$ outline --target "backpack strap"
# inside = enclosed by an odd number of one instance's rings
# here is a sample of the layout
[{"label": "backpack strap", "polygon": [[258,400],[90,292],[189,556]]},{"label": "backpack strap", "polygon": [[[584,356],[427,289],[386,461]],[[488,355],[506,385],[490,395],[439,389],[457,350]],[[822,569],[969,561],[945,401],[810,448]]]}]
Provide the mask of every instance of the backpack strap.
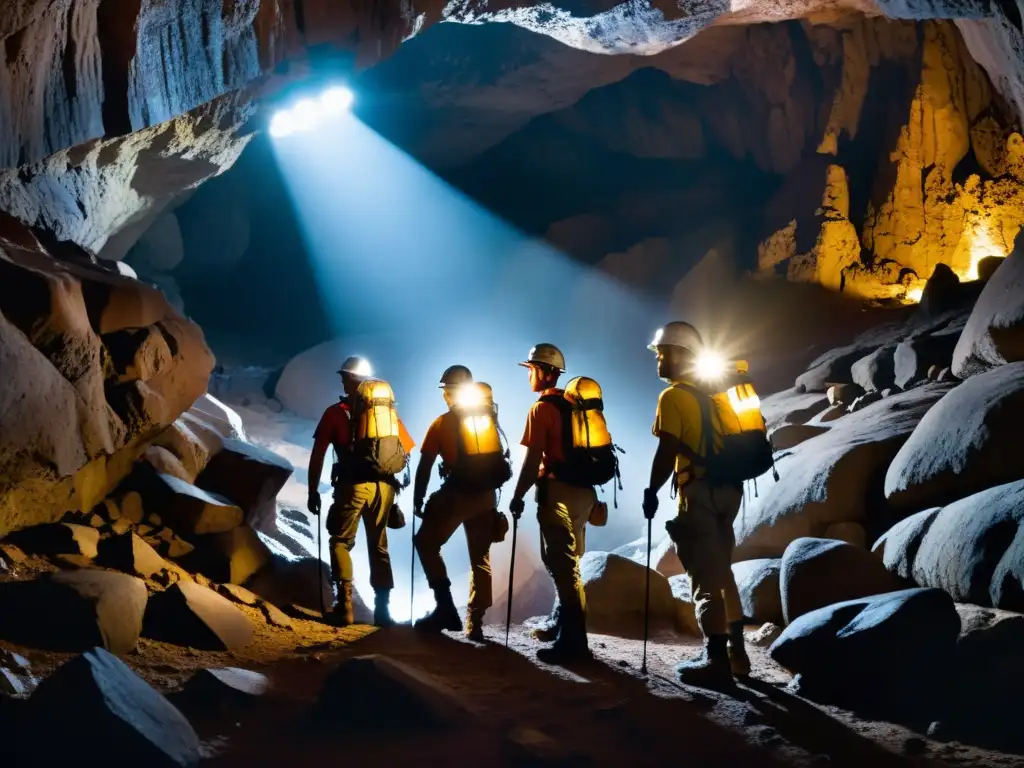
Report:
[{"label": "backpack strap", "polygon": [[711,402],[711,396],[706,392],[692,385],[679,383],[672,386],[690,392],[696,398],[701,414],[701,440],[698,449],[699,453],[693,450],[687,445],[679,440],[680,453],[687,458],[691,465],[699,465],[707,469],[709,456],[714,447],[713,428],[710,410]]},{"label": "backpack strap", "polygon": [[[558,411],[561,418],[562,428],[562,443],[563,455],[567,460],[572,450],[572,406],[564,396],[564,393],[553,393],[542,396],[538,401],[552,404]],[[546,464],[547,468],[552,468]]]}]

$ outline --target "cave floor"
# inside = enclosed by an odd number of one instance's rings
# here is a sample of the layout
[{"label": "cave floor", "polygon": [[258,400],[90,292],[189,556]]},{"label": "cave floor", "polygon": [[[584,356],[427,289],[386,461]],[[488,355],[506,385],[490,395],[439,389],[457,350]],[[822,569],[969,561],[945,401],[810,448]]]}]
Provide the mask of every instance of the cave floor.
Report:
[{"label": "cave floor", "polygon": [[[523,627],[513,627],[508,650],[503,645],[503,627],[487,627],[487,642],[480,646],[453,635],[425,637],[405,625],[377,631],[365,626],[340,630],[297,620],[294,632],[263,626],[251,647],[238,654],[201,652],[146,640],[124,660],[157,689],[170,693],[194,671],[205,667],[234,666],[260,671],[270,678],[273,690],[253,706],[198,718],[188,713],[203,742],[207,766],[298,765],[341,758],[358,764],[581,765],[664,765],[668,761],[707,766],[824,765],[859,766],[1024,766],[1023,758],[957,743],[940,743],[897,725],[862,720],[838,709],[815,705],[786,691],[791,676],[771,661],[763,648],[751,647],[755,673],[749,681],[723,693],[676,684],[673,667],[680,657],[698,652],[695,641],[664,636],[649,644],[647,679],[640,675],[641,641],[591,634],[595,660],[564,669],[544,665],[535,659],[536,644]],[[363,654],[382,654],[436,676],[455,693],[474,715],[465,728],[405,730],[387,726],[387,713],[382,711],[383,733],[342,731],[344,712],[338,712],[339,728],[310,728],[310,714],[324,678],[341,660]],[[35,673],[44,675],[69,655],[29,651]],[[520,741],[535,741],[543,760],[522,757]]]}]

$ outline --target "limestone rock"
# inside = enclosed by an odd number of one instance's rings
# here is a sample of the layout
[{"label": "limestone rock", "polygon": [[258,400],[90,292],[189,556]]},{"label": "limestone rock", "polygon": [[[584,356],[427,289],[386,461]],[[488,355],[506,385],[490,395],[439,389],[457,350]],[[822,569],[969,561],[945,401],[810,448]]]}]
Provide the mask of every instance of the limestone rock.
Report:
[{"label": "limestone rock", "polygon": [[[580,561],[580,571],[587,599],[587,626],[589,632],[628,637],[642,637],[645,583],[645,567],[621,556],[602,552],[588,552]],[[665,577],[652,570],[650,577],[650,628],[681,629],[680,608]]]},{"label": "limestone rock", "polygon": [[242,510],[228,499],[208,492],[169,475],[157,474],[148,495],[147,506],[155,510],[179,534],[189,536],[228,532],[240,525],[243,519]]},{"label": "limestone rock", "polygon": [[174,566],[166,561],[147,543],[134,533],[129,532],[108,538],[100,543],[98,561],[102,565],[133,575],[138,576],[145,580],[153,579]]},{"label": "limestone rock", "polygon": [[950,365],[954,349],[960,336],[960,329],[949,332],[918,336],[902,342],[897,346],[894,355],[894,383],[902,389],[906,389],[929,378],[928,372],[934,365],[941,369]]},{"label": "limestone rock", "polygon": [[872,552],[881,558],[885,567],[903,579],[914,580],[913,570],[916,557],[922,541],[940,511],[940,508],[932,508],[907,517],[894,525],[876,541],[872,547]]},{"label": "limestone rock", "polygon": [[1018,425],[1024,422],[1024,361],[1006,365],[972,377],[949,392],[924,417],[891,462],[885,477],[885,493],[891,507],[906,512],[944,504],[992,486],[1018,479],[1021,475],[1020,461],[1015,447],[1019,441]]},{"label": "limestone rock", "polygon": [[960,621],[950,596],[936,589],[909,589],[829,605],[801,616],[789,625],[769,649],[770,656],[782,666],[799,675],[801,694],[832,703],[859,708],[874,707],[875,713],[883,706],[889,711],[902,709],[908,705],[933,704],[950,685]]},{"label": "limestone rock", "polygon": [[888,521],[880,518],[878,502],[871,493],[871,482],[890,462],[922,417],[948,390],[947,385],[934,384],[897,394],[837,420],[828,432],[804,441],[789,451],[776,455],[777,483],[770,471],[758,479],[758,495],[747,498],[734,524],[737,542],[734,561],[768,557],[780,557],[790,542],[803,536],[821,537],[831,525],[839,523],[858,523],[873,537],[881,533]]},{"label": "limestone rock", "polygon": [[886,345],[853,363],[851,367],[851,374],[854,383],[858,385],[867,392],[879,391],[895,383],[894,356],[896,345]]},{"label": "limestone rock", "polygon": [[66,651],[79,651],[99,645],[119,655],[132,651],[137,643],[147,602],[146,586],[140,579],[122,574],[90,569],[57,572],[33,581],[0,583],[0,614],[5,618],[0,624],[0,632],[5,638],[22,645]]},{"label": "limestone rock", "polygon": [[811,438],[828,431],[827,427],[817,425],[799,424],[786,424],[771,432],[769,436],[774,451],[782,451],[790,449]]},{"label": "limestone rock", "polygon": [[180,581],[163,592],[152,597],[145,617],[144,636],[184,646],[208,650],[237,650],[247,645],[253,639],[253,628],[249,618],[227,600],[206,587],[189,582]]},{"label": "limestone rock", "polygon": [[[90,511],[125,477],[153,434],[172,422],[203,390],[214,361],[198,328],[173,311],[154,288],[90,264],[86,255],[74,250],[76,257],[57,261],[28,229],[24,229],[17,242],[0,237],[0,370],[17,371],[0,393],[0,474],[8,484],[0,499],[0,536],[16,528],[57,521],[65,511]],[[175,352],[158,372],[148,371],[146,381],[104,365],[105,337],[130,328],[151,330],[172,341]]]},{"label": "limestone rock", "polygon": [[790,624],[800,616],[831,604],[906,589],[909,584],[890,573],[872,553],[837,540],[806,538],[799,538],[788,546],[781,560],[779,582],[785,623]]},{"label": "limestone rock", "polygon": [[801,392],[794,388],[781,392],[775,393],[766,397],[761,400],[761,412],[769,428],[778,429],[785,425],[803,425],[812,418],[826,409],[830,405],[827,397],[815,392]]},{"label": "limestone rock", "polygon": [[268,526],[273,529],[276,510],[274,503],[278,493],[293,473],[292,465],[286,460],[270,451],[253,444],[234,439],[224,439],[223,449],[214,455],[196,481],[196,485],[212,493],[229,499],[242,509],[250,526],[258,530]]},{"label": "limestone rock", "polygon": [[243,584],[263,568],[269,565],[271,560],[271,552],[253,529],[245,524],[226,532],[206,534],[195,538],[196,549],[183,562],[183,566],[192,571],[198,571],[217,583]]},{"label": "limestone rock", "polygon": [[854,363],[882,347],[893,343],[907,332],[901,324],[893,323],[879,326],[859,335],[854,341],[847,345],[827,351],[812,361],[807,371],[796,379],[795,386],[797,391],[810,393],[815,392],[826,392],[833,384],[853,384],[851,369]]},{"label": "limestone rock", "polygon": [[[318,706],[320,716],[330,721],[334,729],[341,723],[347,728],[393,730],[420,727],[464,727],[472,722],[472,711],[458,696],[441,681],[416,668],[382,655],[353,657],[341,663],[325,681],[319,695]],[[359,697],[360,707],[351,707],[352,697]],[[382,719],[378,714],[386,710],[389,717]],[[345,718],[337,719],[340,712],[345,712]]]},{"label": "limestone rock", "polygon": [[952,372],[963,380],[1005,363],[1024,361],[1024,237],[1019,237],[1013,252],[989,280],[981,294],[954,351]]},{"label": "limestone rock", "polygon": [[895,528],[875,547],[883,552],[887,567],[898,573],[909,572],[917,585],[944,589],[958,601],[1010,610],[1024,611],[1024,551],[1019,530],[1024,516],[1024,480],[991,488],[937,510],[929,510],[908,518],[900,529]]},{"label": "limestone rock", "polygon": [[82,743],[117,744],[117,763],[178,768],[200,765],[200,741],[184,716],[160,694],[140,678],[119,659],[98,647],[67,662],[41,684],[31,700],[30,723],[32,729],[39,737],[37,758],[46,764],[70,764],[81,757]]},{"label": "limestone rock", "polygon": [[26,552],[43,555],[80,555],[90,559],[96,558],[100,532],[91,527],[67,523],[55,523],[36,526],[19,531],[10,536],[10,541]]},{"label": "limestone rock", "polygon": [[770,622],[776,624],[784,624],[780,586],[780,577],[781,559],[757,559],[733,563],[732,568],[744,612],[744,618],[756,622]]}]

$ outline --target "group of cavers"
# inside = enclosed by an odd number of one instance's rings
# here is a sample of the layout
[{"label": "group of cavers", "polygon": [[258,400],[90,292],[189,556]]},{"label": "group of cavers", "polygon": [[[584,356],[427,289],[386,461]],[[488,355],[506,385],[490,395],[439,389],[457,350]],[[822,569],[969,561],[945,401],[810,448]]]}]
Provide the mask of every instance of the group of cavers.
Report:
[{"label": "group of cavers", "polygon": [[[658,509],[658,493],[671,479],[678,502],[676,517],[665,524],[679,558],[690,577],[697,620],[705,639],[702,655],[677,665],[681,680],[708,686],[750,674],[750,663],[744,647],[742,609],[731,566],[734,545],[733,522],[740,508],[744,484],[773,469],[771,445],[745,363],[730,364],[711,377],[699,374],[703,343],[694,326],[677,320],[659,329],[649,347],[656,355],[658,376],[669,385],[659,396],[653,428],[658,443],[642,505],[648,524],[648,563],[649,567],[651,522]],[[513,468],[489,385],[475,380],[467,367],[454,364],[440,376],[440,388],[447,410],[431,423],[423,440],[414,482],[413,513],[422,521],[413,541],[437,606],[413,624],[426,632],[464,631],[470,640],[483,641],[483,614],[492,604],[490,546],[506,538],[510,522],[498,509],[498,490],[513,477]],[[531,489],[535,489],[541,558],[554,583],[556,599],[551,615],[532,635],[545,645],[536,654],[545,663],[562,664],[590,657],[586,628],[586,596],[580,572],[587,525],[605,525],[609,511],[594,489],[619,479],[617,451],[607,427],[600,385],[591,378],[577,377],[558,387],[567,364],[560,349],[544,342],[533,347],[524,363],[537,401],[530,407],[521,443],[527,450],[508,507],[517,526]],[[368,540],[370,583],[375,593],[373,620],[379,627],[392,625],[388,601],[394,585],[386,530],[406,525],[395,495],[409,483],[408,456],[415,445],[398,416],[393,391],[386,381],[373,376],[367,360],[350,356],[339,369],[345,396],[325,411],[316,429],[309,469],[309,511],[321,514],[319,484],[327,447],[334,447],[333,500],[325,522],[337,599],[328,619],[339,627],[353,623],[353,569],[351,555],[361,520]],[[457,612],[441,549],[461,524],[465,531],[471,565],[470,591],[465,625]],[[440,456],[441,489],[426,497],[434,464]]]}]

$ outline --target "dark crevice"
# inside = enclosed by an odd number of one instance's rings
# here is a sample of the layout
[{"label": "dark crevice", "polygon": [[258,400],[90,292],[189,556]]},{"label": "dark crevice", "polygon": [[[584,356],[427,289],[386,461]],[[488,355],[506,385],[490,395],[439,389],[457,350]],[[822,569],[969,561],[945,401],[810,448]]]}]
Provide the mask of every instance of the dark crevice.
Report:
[{"label": "dark crevice", "polygon": [[15,63],[21,52],[22,44],[26,31],[21,29],[8,36],[5,42],[5,52],[6,64],[9,66]]},{"label": "dark crevice", "polygon": [[1016,0],[990,0],[990,7],[998,8],[1011,24],[1015,26],[1017,30],[1024,31],[1024,26],[1022,26],[1022,19],[1021,12]]},{"label": "dark crevice", "polygon": [[97,10],[97,35],[100,51],[103,88],[102,115],[105,137],[125,135],[132,131],[129,103],[130,67],[136,52],[137,40],[136,24],[141,10],[141,0],[101,0]]},{"label": "dark crevice", "polygon": [[76,6],[72,5],[68,9],[66,19],[66,41],[62,61],[62,71],[65,87],[69,100],[77,98],[78,94],[77,70],[76,66],[77,44],[74,34],[74,15]]}]

